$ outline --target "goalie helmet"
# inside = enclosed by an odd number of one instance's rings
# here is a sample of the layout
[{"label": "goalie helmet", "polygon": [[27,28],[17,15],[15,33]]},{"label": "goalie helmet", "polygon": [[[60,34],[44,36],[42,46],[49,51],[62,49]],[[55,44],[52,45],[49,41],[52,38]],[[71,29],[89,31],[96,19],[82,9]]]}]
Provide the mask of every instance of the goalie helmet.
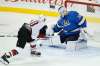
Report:
[{"label": "goalie helmet", "polygon": [[62,17],[67,14],[67,9],[63,6],[62,6],[58,8],[58,11],[61,17]]}]

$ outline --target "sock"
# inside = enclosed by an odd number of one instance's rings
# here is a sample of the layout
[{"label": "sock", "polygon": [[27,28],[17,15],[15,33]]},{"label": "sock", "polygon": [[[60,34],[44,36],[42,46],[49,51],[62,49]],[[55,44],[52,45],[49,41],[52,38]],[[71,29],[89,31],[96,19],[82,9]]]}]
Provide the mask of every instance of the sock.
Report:
[{"label": "sock", "polygon": [[36,49],[36,45],[32,45],[30,44],[31,51],[35,51]]},{"label": "sock", "polygon": [[9,58],[18,54],[18,51],[15,49],[13,49],[9,52],[4,54],[8,57],[6,58]]},{"label": "sock", "polygon": [[4,54],[8,57],[6,58],[10,58],[10,57],[18,55],[22,50],[22,48],[16,47],[17,48],[13,49],[9,52],[8,52]]}]

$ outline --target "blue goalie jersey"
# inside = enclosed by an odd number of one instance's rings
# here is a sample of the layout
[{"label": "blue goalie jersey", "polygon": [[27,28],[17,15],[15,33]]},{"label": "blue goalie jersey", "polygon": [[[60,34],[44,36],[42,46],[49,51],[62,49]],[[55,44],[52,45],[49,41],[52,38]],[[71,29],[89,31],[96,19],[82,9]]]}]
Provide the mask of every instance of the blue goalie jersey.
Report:
[{"label": "blue goalie jersey", "polygon": [[84,28],[87,27],[87,23],[85,18],[83,16],[79,15],[79,13],[75,11],[69,11],[65,16],[60,18],[57,23],[54,27],[54,29],[53,27],[54,32],[58,32],[63,29],[63,33],[61,34],[66,35],[74,35],[78,33],[80,33],[80,28]]}]

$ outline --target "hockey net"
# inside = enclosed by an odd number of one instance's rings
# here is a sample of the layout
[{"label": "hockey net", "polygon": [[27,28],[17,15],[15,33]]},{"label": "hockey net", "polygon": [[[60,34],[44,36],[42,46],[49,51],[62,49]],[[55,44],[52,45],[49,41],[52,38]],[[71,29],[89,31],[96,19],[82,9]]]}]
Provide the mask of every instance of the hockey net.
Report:
[{"label": "hockey net", "polygon": [[95,1],[96,0],[90,0],[92,1],[87,0],[81,1],[83,0],[67,0],[64,2],[64,6],[69,10],[74,10],[81,11],[86,12],[84,11],[88,12],[97,13],[95,12],[100,12],[100,3]]}]

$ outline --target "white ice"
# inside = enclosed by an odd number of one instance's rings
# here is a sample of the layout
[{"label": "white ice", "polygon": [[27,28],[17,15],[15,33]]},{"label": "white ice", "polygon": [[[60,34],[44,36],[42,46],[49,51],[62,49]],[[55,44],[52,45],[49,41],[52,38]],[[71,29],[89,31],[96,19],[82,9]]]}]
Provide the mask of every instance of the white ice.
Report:
[{"label": "white ice", "polygon": [[[19,55],[14,57],[10,59],[9,58],[10,64],[7,66],[100,66],[100,47],[99,42],[95,41],[89,39],[88,42],[88,48],[79,50],[77,51],[68,51],[65,49],[53,48],[45,46],[39,47],[41,46],[38,46],[38,50],[41,51],[42,55],[40,57],[32,56],[30,54],[30,50],[28,42],[24,50]],[[1,34],[1,33],[6,35],[7,34],[17,34],[17,31],[21,25],[25,22],[29,22],[31,18],[32,20],[32,18],[37,15],[28,15],[22,14],[8,13],[4,14],[6,13],[0,13],[3,16],[0,16],[0,36]],[[0,37],[0,55],[2,55],[2,53],[7,52],[16,47],[16,44],[17,38],[13,37]],[[99,36],[100,29],[99,31],[100,27],[99,28],[100,24],[92,23],[88,23],[88,30],[90,34],[92,34],[97,33],[99,37],[100,35]],[[57,18],[53,17],[47,17],[47,21],[49,25],[55,23],[57,20]],[[51,43],[51,40],[47,40],[45,44],[55,44],[59,41],[56,40],[55,42]],[[0,62],[0,66],[6,66],[1,63]]]}]

